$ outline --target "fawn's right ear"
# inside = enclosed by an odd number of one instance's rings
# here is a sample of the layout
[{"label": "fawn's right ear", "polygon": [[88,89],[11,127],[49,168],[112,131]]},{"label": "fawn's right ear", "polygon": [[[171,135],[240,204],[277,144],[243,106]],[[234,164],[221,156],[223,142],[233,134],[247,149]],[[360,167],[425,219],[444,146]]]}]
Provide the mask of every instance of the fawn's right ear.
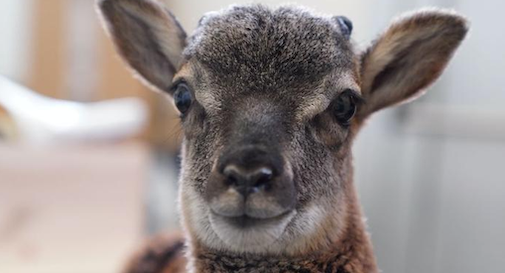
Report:
[{"label": "fawn's right ear", "polygon": [[182,52],[186,45],[186,34],[174,16],[159,3],[153,0],[97,0],[98,8],[102,16],[105,26],[117,49],[129,65],[146,81],[161,91],[168,91],[172,83],[172,79],[178,68],[182,59]]}]

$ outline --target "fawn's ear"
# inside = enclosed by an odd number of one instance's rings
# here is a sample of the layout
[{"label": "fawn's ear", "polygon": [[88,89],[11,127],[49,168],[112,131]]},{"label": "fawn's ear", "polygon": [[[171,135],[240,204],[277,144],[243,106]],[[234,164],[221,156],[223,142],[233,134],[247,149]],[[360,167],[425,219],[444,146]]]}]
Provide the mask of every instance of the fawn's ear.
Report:
[{"label": "fawn's ear", "polygon": [[102,16],[105,26],[117,49],[130,66],[145,80],[159,90],[166,91],[171,85],[172,79],[182,59],[182,52],[186,44],[186,34],[174,16],[159,3],[153,0],[97,0],[98,8]]},{"label": "fawn's ear", "polygon": [[435,81],[441,74],[456,49],[464,38],[468,30],[466,19],[452,12],[436,10],[425,10],[403,16],[392,23],[390,27],[361,54],[361,64],[362,94],[366,102],[359,111],[358,117],[365,118],[372,113],[383,108],[412,99],[423,93],[422,90]]}]

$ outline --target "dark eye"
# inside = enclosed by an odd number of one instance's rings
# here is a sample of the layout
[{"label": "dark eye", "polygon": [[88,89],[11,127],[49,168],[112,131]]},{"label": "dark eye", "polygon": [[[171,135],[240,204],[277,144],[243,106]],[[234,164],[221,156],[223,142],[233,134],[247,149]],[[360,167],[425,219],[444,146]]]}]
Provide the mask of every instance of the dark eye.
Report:
[{"label": "dark eye", "polygon": [[341,93],[335,102],[334,113],[336,118],[339,123],[345,126],[349,125],[350,121],[356,113],[356,100],[353,91],[347,90]]},{"label": "dark eye", "polygon": [[180,112],[181,114],[185,114],[189,109],[192,103],[192,96],[188,86],[184,83],[179,83],[177,86],[173,96],[174,101],[175,105]]}]

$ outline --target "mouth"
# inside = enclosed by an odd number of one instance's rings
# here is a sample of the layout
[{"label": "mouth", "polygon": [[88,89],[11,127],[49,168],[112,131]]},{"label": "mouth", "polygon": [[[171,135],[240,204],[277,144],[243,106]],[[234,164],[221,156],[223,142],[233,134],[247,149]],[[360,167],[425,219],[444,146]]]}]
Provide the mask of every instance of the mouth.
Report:
[{"label": "mouth", "polygon": [[216,219],[224,222],[233,227],[241,229],[260,228],[263,226],[275,225],[275,224],[280,222],[287,216],[292,213],[290,211],[285,212],[277,216],[269,218],[257,218],[249,216],[245,214],[241,216],[235,217],[228,217],[220,215],[216,213],[211,210],[212,217]]},{"label": "mouth", "polygon": [[283,234],[287,226],[296,214],[296,210],[291,210],[275,217],[262,219],[258,218],[254,218],[246,215],[235,217],[228,217],[217,214],[211,210],[209,216],[210,223],[212,228],[217,235],[227,246],[231,251],[242,252],[247,252],[254,253],[263,251],[276,242]]}]

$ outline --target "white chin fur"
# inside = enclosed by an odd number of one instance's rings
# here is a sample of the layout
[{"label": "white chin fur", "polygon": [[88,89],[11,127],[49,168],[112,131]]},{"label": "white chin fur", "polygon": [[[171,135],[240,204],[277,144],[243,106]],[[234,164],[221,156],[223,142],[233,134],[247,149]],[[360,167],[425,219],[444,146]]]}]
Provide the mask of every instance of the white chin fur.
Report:
[{"label": "white chin fur", "polygon": [[282,236],[286,228],[286,227],[296,214],[296,211],[293,210],[277,221],[262,223],[249,228],[241,228],[233,226],[220,217],[212,213],[209,214],[209,220],[212,228],[219,238],[225,243],[229,250],[236,252],[247,253],[263,253]]},{"label": "white chin fur", "polygon": [[[182,219],[186,229],[195,240],[208,247],[220,251],[230,251],[238,253],[250,253],[277,254],[281,253],[296,254],[298,250],[304,248],[309,241],[301,239],[300,234],[304,234],[303,238],[311,238],[312,234],[316,233],[326,213],[320,208],[324,207],[315,203],[309,206],[302,211],[292,211],[283,218],[271,224],[248,230],[241,229],[233,226],[223,221],[212,221],[209,207],[195,191],[192,187],[188,187],[183,184],[180,189],[179,196],[182,213]],[[289,228],[289,234],[285,231]]]}]

